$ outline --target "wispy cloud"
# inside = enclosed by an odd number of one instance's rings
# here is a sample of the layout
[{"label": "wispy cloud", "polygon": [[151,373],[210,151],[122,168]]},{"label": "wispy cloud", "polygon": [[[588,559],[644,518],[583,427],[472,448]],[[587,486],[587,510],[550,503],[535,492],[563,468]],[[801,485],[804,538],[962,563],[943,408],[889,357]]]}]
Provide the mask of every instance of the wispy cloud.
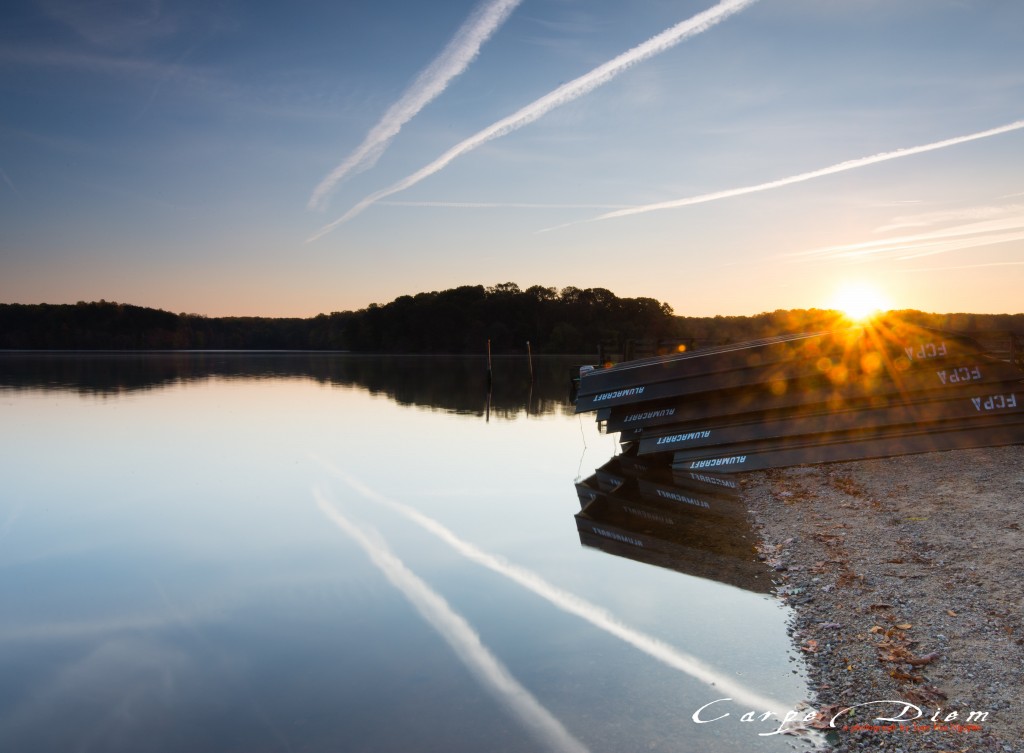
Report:
[{"label": "wispy cloud", "polygon": [[6,45],[0,48],[0,63],[45,67],[79,69],[109,73],[158,77],[166,75],[167,66],[154,61],[136,57],[117,56],[106,53],[82,52],[56,47],[44,47],[36,45]]},{"label": "wispy cloud", "polygon": [[533,203],[481,202],[430,201],[381,201],[380,205],[391,206],[449,208],[488,209],[492,208],[509,209],[617,209],[624,208],[631,205],[615,204],[555,204]]},{"label": "wispy cloud", "polygon": [[317,240],[383,199],[407,189],[443,169],[453,161],[492,140],[502,137],[536,121],[552,110],[575,100],[604,85],[629,68],[670,49],[687,39],[705,31],[751,5],[758,0],[723,0],[719,4],[672,27],[573,80],[564,84],[505,118],[494,123],[456,145],[428,165],[386,188],[367,196],[340,217],[322,228],[306,242]]},{"label": "wispy cloud", "polygon": [[917,272],[940,271],[950,271],[993,267],[1016,266],[1024,266],[1024,261],[1003,261],[997,262],[970,264],[935,267],[915,267],[892,271]]},{"label": "wispy cloud", "polygon": [[171,92],[214,108],[222,108],[236,114],[241,110],[260,115],[292,120],[302,118],[323,117],[324,104],[310,99],[296,81],[295,75],[287,71],[257,80],[242,80],[231,76],[229,69],[188,63],[187,59],[198,46],[191,45],[173,59],[103,51],[96,52],[65,47],[22,44],[18,45],[0,45],[0,67],[7,65],[49,69],[77,77],[108,76],[149,88],[142,108],[148,107],[157,97]]},{"label": "wispy cloud", "polygon": [[614,211],[596,217],[545,229],[553,230],[584,223],[635,215],[650,212],[696,205],[774,189],[876,164],[883,162],[950,147],[1018,130],[1024,127],[1024,120],[1020,120],[994,128],[923,145],[885,152],[866,157],[846,161],[823,168],[759,184],[713,192],[680,199],[648,204]]},{"label": "wispy cloud", "polygon": [[83,2],[79,0],[41,0],[39,4],[46,14],[69,28],[84,40],[94,46],[106,48],[120,48],[137,47],[152,40],[170,37],[180,30],[181,20],[167,10],[169,5],[157,0],[136,0],[132,2]]},{"label": "wispy cloud", "polygon": [[[235,108],[247,97],[247,89],[221,77],[214,71],[184,64],[185,59],[196,48],[193,44],[171,62],[131,55],[76,50],[68,48],[21,45],[0,46],[0,65],[7,64],[73,71],[75,75],[91,75],[112,76],[146,85],[152,81],[152,87],[144,107],[148,107],[165,86],[173,84],[181,91],[221,104],[228,102]],[[266,109],[266,105],[260,102],[261,109]]]},{"label": "wispy cloud", "polygon": [[893,218],[886,224],[875,229],[876,234],[909,228],[924,228],[951,222],[962,221],[976,221],[987,220],[1005,216],[1009,214],[1019,214],[1024,211],[1024,206],[1017,204],[1008,205],[987,205],[899,216]]},{"label": "wispy cloud", "polygon": [[421,72],[410,86],[368,133],[361,144],[321,181],[310,197],[308,207],[312,209],[322,206],[330,190],[348,174],[371,168],[403,126],[446,89],[449,83],[466,69],[479,52],[481,47],[505,21],[522,0],[491,0],[477,8],[463,24],[437,58]]},{"label": "wispy cloud", "polygon": [[1,167],[0,170],[0,177],[9,188],[17,195],[21,195],[8,175]]},{"label": "wispy cloud", "polygon": [[[998,218],[965,223],[921,233],[895,236],[858,243],[832,246],[789,254],[789,257],[804,260],[863,260],[871,258],[894,258],[898,260],[906,260],[966,249],[1024,240],[1024,206],[1014,205],[1001,208],[975,208],[973,216],[989,216]],[[957,212],[935,213],[931,215],[922,215],[922,223],[931,224],[946,219],[972,217],[972,210],[961,210]]]},{"label": "wispy cloud", "polygon": [[414,573],[382,541],[376,541],[348,519],[318,490],[313,491],[317,506],[330,521],[358,545],[393,586],[400,591],[426,622],[434,628],[486,690],[508,709],[550,750],[571,753],[586,753],[587,747],[568,732],[562,724],[524,687],[514,678],[506,667],[483,644],[478,634],[465,619],[451,608],[447,601]]},{"label": "wispy cloud", "polygon": [[693,656],[681,651],[657,638],[630,627],[604,609],[550,583],[529,569],[512,564],[465,541],[434,519],[408,506],[381,495],[326,461],[320,460],[322,465],[364,497],[393,509],[445,543],[462,556],[503,576],[543,598],[558,608],[583,619],[592,625],[620,639],[666,665],[731,696],[740,703],[779,713],[789,707],[781,701],[767,697],[737,682],[731,677],[715,669]]}]

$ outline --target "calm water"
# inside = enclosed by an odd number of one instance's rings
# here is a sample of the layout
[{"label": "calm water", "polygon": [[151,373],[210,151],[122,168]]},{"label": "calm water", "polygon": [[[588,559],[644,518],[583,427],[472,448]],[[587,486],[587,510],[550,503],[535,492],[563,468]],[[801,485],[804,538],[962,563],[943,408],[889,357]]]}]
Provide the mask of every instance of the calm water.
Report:
[{"label": "calm water", "polygon": [[[751,576],[716,578],[722,555],[694,555],[703,522],[691,531],[695,546],[663,550],[656,566],[621,544],[583,546],[574,515],[581,510],[574,485],[616,454],[614,438],[598,434],[591,416],[576,417],[567,401],[568,374],[579,359],[539,359],[532,389],[524,359],[497,359],[489,401],[482,359],[376,358],[316,354],[0,355],[0,751],[609,751],[757,751],[805,747],[791,737],[767,736],[776,722],[740,723],[745,711],[785,710],[808,694],[791,655],[784,611]],[[736,534],[727,549],[750,552],[751,533],[727,521]],[[721,697],[702,717],[719,721],[696,724],[692,713]]]}]

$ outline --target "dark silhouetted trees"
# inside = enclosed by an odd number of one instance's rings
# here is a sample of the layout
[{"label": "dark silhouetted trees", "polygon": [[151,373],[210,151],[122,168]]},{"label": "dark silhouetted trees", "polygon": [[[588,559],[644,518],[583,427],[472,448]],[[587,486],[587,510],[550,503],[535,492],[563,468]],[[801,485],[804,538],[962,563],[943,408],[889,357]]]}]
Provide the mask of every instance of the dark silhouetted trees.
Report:
[{"label": "dark silhouetted trees", "polygon": [[[621,298],[605,288],[555,288],[536,285],[523,289],[511,281],[488,287],[477,285],[401,296],[387,304],[372,304],[357,311],[335,312],[308,318],[212,317],[184,314],[104,301],[66,305],[0,304],[0,349],[115,349],[344,350],[367,353],[450,354],[482,352],[488,339],[495,354],[524,352],[529,341],[535,353],[596,353],[599,347],[607,354],[619,354],[637,342],[682,341],[698,346],[746,341],[784,333],[818,331],[845,326],[837,312],[817,309],[774,311],[751,316],[677,317],[669,306],[650,297]],[[897,315],[910,323],[957,331],[989,330],[1024,331],[1024,314],[1004,315],[960,314],[930,314],[905,310]]]},{"label": "dark silhouetted trees", "polygon": [[111,349],[282,349],[341,350],[381,353],[453,353],[482,352],[488,339],[495,353],[524,352],[528,341],[537,353],[582,353],[595,351],[599,341],[620,345],[628,339],[673,337],[676,323],[669,306],[649,298],[619,298],[606,289],[553,288],[535,285],[524,290],[510,281],[488,287],[477,285],[401,296],[386,304],[372,304],[361,310],[323,314],[310,318],[206,317],[193,314],[181,314],[104,301],[66,305],[0,304],[0,348]]}]

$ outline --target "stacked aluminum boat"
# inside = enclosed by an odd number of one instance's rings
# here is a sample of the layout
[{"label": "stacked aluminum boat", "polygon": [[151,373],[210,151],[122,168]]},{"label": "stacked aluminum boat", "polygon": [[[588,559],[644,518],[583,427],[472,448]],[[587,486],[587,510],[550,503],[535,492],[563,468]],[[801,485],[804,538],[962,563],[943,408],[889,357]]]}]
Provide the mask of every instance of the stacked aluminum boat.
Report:
[{"label": "stacked aluminum boat", "polygon": [[1024,374],[1016,364],[992,354],[969,336],[889,322],[845,330],[791,335],[623,363],[581,373],[575,411],[594,411],[607,432],[619,432],[626,451],[639,456],[658,455],[678,472],[724,474],[750,470],[955,449],[1024,443]]}]

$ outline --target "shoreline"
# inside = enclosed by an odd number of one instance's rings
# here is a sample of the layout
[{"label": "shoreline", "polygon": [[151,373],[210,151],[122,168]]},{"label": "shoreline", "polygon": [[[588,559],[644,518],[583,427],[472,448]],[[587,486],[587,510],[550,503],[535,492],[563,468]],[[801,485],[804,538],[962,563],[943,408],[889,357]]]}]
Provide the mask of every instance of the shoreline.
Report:
[{"label": "shoreline", "polygon": [[846,708],[829,737],[837,753],[878,748],[894,751],[969,751],[1024,752],[1024,604],[1024,536],[1018,522],[1024,497],[1024,447],[1014,446],[923,454],[748,473],[743,478],[744,498],[761,541],[761,557],[773,571],[776,595],[795,610],[789,630],[795,647],[806,659],[811,702],[830,717]]}]

